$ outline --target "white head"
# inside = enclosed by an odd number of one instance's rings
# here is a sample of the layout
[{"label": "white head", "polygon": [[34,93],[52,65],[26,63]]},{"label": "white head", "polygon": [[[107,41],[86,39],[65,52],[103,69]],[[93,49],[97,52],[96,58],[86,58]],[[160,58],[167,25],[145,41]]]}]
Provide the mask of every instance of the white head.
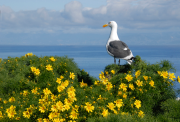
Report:
[{"label": "white head", "polygon": [[121,39],[118,38],[117,31],[117,27],[118,27],[116,22],[115,21],[111,21],[107,24],[103,25],[103,27],[107,27],[107,26],[111,27],[111,31],[110,36],[108,42],[110,41],[119,40]]},{"label": "white head", "polygon": [[111,21],[107,24],[103,25],[103,27],[107,27],[108,26],[112,28],[117,27],[117,23],[115,21]]}]

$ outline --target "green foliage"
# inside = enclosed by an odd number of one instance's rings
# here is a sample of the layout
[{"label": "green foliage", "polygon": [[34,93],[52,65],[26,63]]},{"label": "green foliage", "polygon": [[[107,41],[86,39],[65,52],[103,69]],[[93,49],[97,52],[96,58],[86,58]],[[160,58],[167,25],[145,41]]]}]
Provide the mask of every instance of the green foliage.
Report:
[{"label": "green foliage", "polygon": [[93,85],[93,84],[96,79],[97,78],[95,78],[91,76],[86,72],[83,70],[82,69],[78,75],[77,74],[78,82],[82,82],[83,79],[83,82],[88,84],[89,85]]},{"label": "green foliage", "polygon": [[[74,75],[80,74],[80,71],[75,62],[73,62],[73,59],[69,59],[68,57],[53,57],[57,60],[56,61],[52,61],[50,60],[50,56],[40,57],[40,58],[34,55],[35,56],[29,56],[27,57],[23,56],[19,58],[18,57],[14,58],[8,57],[8,59],[5,59],[1,62],[0,67],[1,67],[0,72],[0,80],[1,84],[0,89],[0,97],[8,95],[11,95],[13,91],[17,93],[26,89],[26,90],[30,90],[34,87],[37,87],[46,88],[47,85],[50,84],[54,87],[56,86],[55,84],[56,78],[62,75],[66,78],[70,77],[69,76],[69,72],[73,72],[76,74]],[[39,76],[36,76],[31,70],[32,66],[37,68],[41,71],[40,72]],[[51,71],[46,70],[46,67],[49,63],[53,68],[53,72]]]},{"label": "green foliage", "polygon": [[[85,71],[78,68],[75,62],[67,57],[50,56],[40,57],[28,53],[25,56],[13,58],[9,57],[6,59],[0,60],[0,115],[0,122],[13,121],[33,122],[39,120],[47,119],[50,121],[54,121],[58,118],[64,121],[76,120],[80,122],[88,121],[89,122],[130,122],[135,121],[140,122],[179,121],[180,119],[178,115],[180,107],[179,101],[175,101],[175,92],[173,88],[173,83],[176,77],[170,72],[175,71],[170,62],[165,60],[155,64],[150,64],[142,60],[140,56],[136,56],[136,58],[132,65],[124,64],[126,65],[120,65],[111,64],[105,67],[105,71],[100,74],[99,80],[91,76]],[[57,103],[62,101],[62,108],[57,108],[61,106]],[[28,111],[27,115],[24,113]],[[135,103],[139,101],[141,103]]]},{"label": "green foliage", "polygon": [[[171,98],[175,99],[175,93],[173,89],[172,85],[169,85],[171,81],[162,77],[156,72],[161,71],[175,71],[170,62],[165,60],[166,61],[161,61],[160,63],[152,64],[146,63],[146,61],[141,60],[140,56],[136,56],[136,58],[132,65],[121,65],[121,66],[113,64],[106,66],[104,72],[111,72],[111,70],[114,70],[116,73],[110,80],[111,83],[116,86],[114,93],[117,93],[118,87],[121,83],[128,83],[127,80],[121,80],[126,77],[127,74],[129,74],[133,76],[138,70],[141,71],[140,77],[139,75],[137,79],[135,76],[133,80],[131,83],[133,82],[133,85],[137,85],[134,83],[138,80],[142,80],[145,85],[144,86],[140,88],[146,93],[142,93],[138,91],[133,91],[129,89],[127,90],[131,95],[129,96],[136,96],[136,98],[141,100],[142,102],[143,100],[142,107],[143,111],[144,111],[149,114],[154,115],[156,115],[163,112],[160,105],[161,103],[162,102],[166,100]],[[150,80],[153,80],[155,85],[155,88],[150,88],[148,82],[149,84]],[[148,76],[149,78],[149,81],[144,80],[144,76]],[[110,77],[109,73],[106,77]]]},{"label": "green foliage", "polygon": [[119,115],[111,114],[107,117],[106,118],[102,117],[98,118],[93,117],[95,118],[90,118],[86,121],[89,122],[179,122],[175,119],[171,118],[167,118],[167,117],[163,115],[156,117],[148,115],[144,116],[146,117],[140,118],[138,116],[124,115]]},{"label": "green foliage", "polygon": [[180,120],[180,115],[179,117],[180,109],[180,101],[173,99],[168,99],[162,103],[161,106],[164,111],[165,111],[164,115],[168,117],[166,118],[172,118],[176,120]]}]

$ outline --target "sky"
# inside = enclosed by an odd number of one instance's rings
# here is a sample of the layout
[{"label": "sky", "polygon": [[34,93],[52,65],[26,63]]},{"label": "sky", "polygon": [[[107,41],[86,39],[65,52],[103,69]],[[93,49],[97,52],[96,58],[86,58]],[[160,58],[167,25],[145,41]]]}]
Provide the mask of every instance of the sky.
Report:
[{"label": "sky", "polygon": [[110,27],[103,28],[102,26],[112,20],[117,22],[118,26],[118,35],[120,40],[124,41],[127,45],[180,45],[180,0],[0,0],[0,45],[105,45],[109,37],[110,31]]}]

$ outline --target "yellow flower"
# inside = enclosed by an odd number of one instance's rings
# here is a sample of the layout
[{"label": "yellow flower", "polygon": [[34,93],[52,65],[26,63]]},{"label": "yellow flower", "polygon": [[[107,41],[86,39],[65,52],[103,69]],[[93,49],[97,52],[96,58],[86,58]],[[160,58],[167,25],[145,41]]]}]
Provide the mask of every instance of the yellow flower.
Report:
[{"label": "yellow flower", "polygon": [[108,75],[108,71],[105,71],[106,75]]},{"label": "yellow flower", "polygon": [[146,81],[148,80],[148,76],[143,76]]},{"label": "yellow flower", "polygon": [[25,57],[32,56],[34,54],[32,52],[30,53],[25,54]]},{"label": "yellow flower", "polygon": [[46,66],[46,70],[51,71],[53,70],[52,66],[49,64],[47,65]]},{"label": "yellow flower", "polygon": [[113,102],[117,104],[116,105],[119,109],[123,104],[122,99],[119,99]]},{"label": "yellow flower", "polygon": [[122,95],[122,91],[118,91],[118,95]]},{"label": "yellow flower", "polygon": [[61,80],[65,77],[61,75],[60,78]]},{"label": "yellow flower", "polygon": [[142,89],[139,89],[139,91],[143,93]]},{"label": "yellow flower", "polygon": [[72,105],[72,110],[78,112],[79,107],[80,106],[76,105],[73,107]]},{"label": "yellow flower", "polygon": [[94,106],[91,106],[93,105],[88,102],[84,103],[87,105],[83,107],[87,110],[85,111],[88,111],[88,113],[93,111],[94,110]]},{"label": "yellow flower", "polygon": [[60,85],[59,84],[57,88],[58,92],[62,92],[65,88],[64,86]]},{"label": "yellow flower", "polygon": [[4,100],[3,102],[4,104],[8,103],[8,101]]},{"label": "yellow flower", "polygon": [[143,85],[143,81],[137,80],[136,83],[139,87]]},{"label": "yellow flower", "polygon": [[30,117],[30,113],[28,111],[24,111],[23,114],[24,117],[29,119]]},{"label": "yellow flower", "polygon": [[66,104],[63,106],[65,110],[69,110],[70,108],[70,104]]},{"label": "yellow flower", "polygon": [[80,87],[86,87],[87,85],[87,83],[84,83],[83,80],[83,78],[81,83],[80,81]]},{"label": "yellow flower", "polygon": [[131,104],[132,109],[133,108],[133,104]]},{"label": "yellow flower", "polygon": [[132,80],[134,78],[132,76],[128,74],[125,78],[127,81],[128,79],[128,82]]},{"label": "yellow flower", "polygon": [[162,71],[160,75],[161,76],[166,79],[168,76],[168,72],[166,71]]},{"label": "yellow flower", "polygon": [[97,100],[103,100],[103,99],[100,94],[99,97]]},{"label": "yellow flower", "polygon": [[28,95],[28,91],[26,90],[23,91],[23,96],[27,96]]},{"label": "yellow flower", "polygon": [[157,71],[160,76],[161,72],[162,71]]},{"label": "yellow flower", "polygon": [[66,92],[68,93],[68,96],[69,98],[73,96],[76,96],[75,92],[71,91]]},{"label": "yellow flower", "polygon": [[51,120],[55,117],[56,117],[55,113],[51,112],[48,117],[49,117],[50,121]]},{"label": "yellow flower", "polygon": [[68,96],[70,100],[71,101],[73,102],[78,100],[76,98],[75,96]]},{"label": "yellow flower", "polygon": [[3,118],[3,115],[1,111],[0,112],[0,118]]},{"label": "yellow flower", "polygon": [[148,83],[153,87],[154,87],[154,81],[152,80]]},{"label": "yellow flower", "polygon": [[15,118],[13,117],[17,114],[15,110],[14,111],[10,111],[7,113],[9,118]]},{"label": "yellow flower", "polygon": [[58,110],[56,105],[51,105],[51,111],[53,112],[57,112]]},{"label": "yellow flower", "polygon": [[130,87],[133,91],[135,89],[133,84],[129,84],[129,89]]},{"label": "yellow flower", "polygon": [[128,112],[121,112],[121,115],[128,115]]},{"label": "yellow flower", "polygon": [[16,106],[11,105],[9,109],[8,107],[6,110],[6,114],[7,113],[9,118],[15,118],[13,117],[17,114],[15,110]]},{"label": "yellow flower", "polygon": [[38,118],[37,121],[39,122],[43,122],[43,119],[42,118]]},{"label": "yellow flower", "polygon": [[27,110],[31,115],[33,112],[33,106],[32,108],[31,104],[29,108],[27,108]]},{"label": "yellow flower", "polygon": [[75,77],[74,73],[71,73],[70,71],[70,76],[69,76],[73,81]]},{"label": "yellow flower", "polygon": [[113,70],[110,71],[112,72],[110,73],[115,74],[115,71]]},{"label": "yellow flower", "polygon": [[127,96],[126,94],[125,94],[123,94],[123,98],[125,98],[126,100]]},{"label": "yellow flower", "polygon": [[136,78],[141,74],[141,71],[139,70],[138,71],[137,70],[135,74]]},{"label": "yellow flower", "polygon": [[119,87],[121,87],[118,89],[123,89],[123,91],[126,91],[127,89],[127,85],[123,83],[121,83]]},{"label": "yellow flower", "polygon": [[94,84],[94,85],[98,85],[99,81],[95,81]]},{"label": "yellow flower", "polygon": [[66,98],[64,100],[64,104],[68,105],[72,105],[73,101],[70,100],[72,99]]},{"label": "yellow flower", "polygon": [[144,116],[144,112],[140,110],[140,112],[138,114],[139,117],[143,118]]},{"label": "yellow flower", "polygon": [[36,68],[37,67],[32,67],[34,66],[30,67],[32,72],[35,72]]},{"label": "yellow flower", "polygon": [[33,54],[32,52],[27,54],[30,56],[34,55]]},{"label": "yellow flower", "polygon": [[66,80],[62,83],[61,84],[62,86],[67,87],[69,85],[69,81],[67,80]]},{"label": "yellow flower", "polygon": [[46,107],[43,105],[41,106],[39,106],[39,110],[42,114],[43,113],[46,111]]},{"label": "yellow flower", "polygon": [[102,82],[105,86],[109,81],[108,78],[104,78],[103,80],[102,78]]},{"label": "yellow flower", "polygon": [[134,103],[135,106],[139,109],[141,106],[141,101],[140,100],[136,100]]},{"label": "yellow flower", "polygon": [[50,122],[49,119],[44,118],[43,121],[44,122]]},{"label": "yellow flower", "polygon": [[45,89],[43,89],[43,93],[46,95],[52,94],[50,90],[47,88]]},{"label": "yellow flower", "polygon": [[110,104],[109,102],[107,106],[110,110],[114,110],[115,106],[112,102]]},{"label": "yellow flower", "polygon": [[54,62],[55,61],[54,57],[49,58],[50,60]]},{"label": "yellow flower", "polygon": [[99,79],[101,79],[101,80],[105,78],[104,73],[102,71],[100,75],[99,73]]},{"label": "yellow flower", "polygon": [[33,94],[37,94],[38,93],[37,90],[37,86],[36,88],[31,90],[31,91]]},{"label": "yellow flower", "polygon": [[64,122],[65,120],[66,119],[55,118],[54,117],[53,122]]},{"label": "yellow flower", "polygon": [[78,115],[80,115],[75,111],[71,111],[71,112],[69,117],[74,120],[74,119],[78,119]]},{"label": "yellow flower", "polygon": [[177,80],[180,84],[180,77],[178,75]]},{"label": "yellow flower", "polygon": [[106,88],[108,91],[112,89],[110,88],[113,88],[113,86],[109,81],[108,84],[107,83]]},{"label": "yellow flower", "polygon": [[57,78],[56,82],[59,84],[61,84],[61,78]]},{"label": "yellow flower", "polygon": [[14,102],[15,100],[14,96],[13,98],[12,96],[10,99],[9,97],[9,102]]},{"label": "yellow flower", "polygon": [[76,91],[74,87],[72,86],[68,88],[67,91],[68,92],[75,92]]},{"label": "yellow flower", "polygon": [[9,109],[11,110],[9,111],[12,111],[16,109],[16,106],[11,105]]},{"label": "yellow flower", "polygon": [[39,68],[38,70],[37,68],[34,72],[35,75],[39,76],[40,72]]},{"label": "yellow flower", "polygon": [[64,109],[65,111],[63,103],[60,101],[59,100],[56,104],[58,110],[62,111],[63,113]]},{"label": "yellow flower", "polygon": [[175,73],[169,73],[169,79],[173,81],[174,81],[174,78],[176,78],[174,74]]},{"label": "yellow flower", "polygon": [[104,117],[107,117],[108,115],[109,114],[107,109],[104,109],[102,113],[103,118]]},{"label": "yellow flower", "polygon": [[52,94],[51,93],[51,97],[52,101],[56,101],[57,97],[56,95]]}]

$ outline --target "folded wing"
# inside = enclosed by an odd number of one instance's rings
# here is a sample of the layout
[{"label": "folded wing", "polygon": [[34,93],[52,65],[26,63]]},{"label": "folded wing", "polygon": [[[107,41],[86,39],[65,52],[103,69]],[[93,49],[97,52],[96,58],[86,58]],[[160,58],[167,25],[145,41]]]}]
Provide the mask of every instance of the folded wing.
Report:
[{"label": "folded wing", "polygon": [[113,55],[114,55],[115,58],[124,58],[131,54],[131,52],[127,45],[123,42],[121,41],[111,41],[108,46],[108,51]]}]

